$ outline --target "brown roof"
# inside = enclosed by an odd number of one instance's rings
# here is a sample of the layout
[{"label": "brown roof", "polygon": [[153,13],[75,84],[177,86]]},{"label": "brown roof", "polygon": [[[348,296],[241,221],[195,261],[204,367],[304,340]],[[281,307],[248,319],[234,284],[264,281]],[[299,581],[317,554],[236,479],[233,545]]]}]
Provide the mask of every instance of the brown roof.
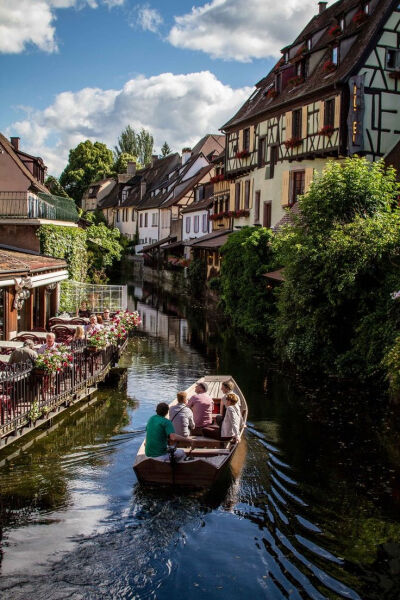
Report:
[{"label": "brown roof", "polygon": [[231,230],[223,229],[224,230],[214,231],[203,236],[190,240],[185,240],[184,245],[203,249],[220,247],[224,244],[229,236],[232,232]]},{"label": "brown roof", "polygon": [[212,168],[211,164],[202,168],[192,177],[183,182],[184,186],[177,195],[162,203],[161,208],[167,208],[173,205],[181,200]]},{"label": "brown roof", "polygon": [[220,134],[207,134],[196,144],[191,153],[194,155],[201,153],[208,157],[211,154],[220,154],[225,148],[225,136]]},{"label": "brown roof", "polygon": [[[0,133],[0,144],[8,154],[31,183],[33,189],[50,195],[50,191],[46,187],[46,186],[37,180],[25,165],[19,156],[18,153],[8,139]],[[32,157],[34,158],[43,164],[42,158],[37,157]]]},{"label": "brown roof", "polygon": [[265,273],[263,276],[268,279],[274,281],[282,282],[285,280],[284,275],[284,269],[282,268],[271,272]]},{"label": "brown roof", "polygon": [[166,244],[171,241],[176,241],[177,236],[173,236],[171,235],[149,245],[143,246],[142,251],[142,252],[146,252],[149,250],[151,250],[161,246],[161,245]]},{"label": "brown roof", "polygon": [[298,202],[297,201],[294,205],[286,209],[285,212],[284,216],[279,220],[273,228],[272,228],[274,232],[278,232],[284,226],[289,224],[293,224],[292,214],[293,215],[299,215],[300,213],[300,207]]},{"label": "brown roof", "polygon": [[0,248],[0,277],[10,273],[19,274],[26,274],[44,271],[51,271],[63,269],[67,267],[66,261],[43,255],[35,252],[31,252],[1,245]]},{"label": "brown roof", "polygon": [[213,201],[213,197],[211,196],[209,197],[196,202],[192,202],[191,204],[186,207],[184,207],[181,211],[182,214],[185,213],[193,212],[199,210],[204,210],[208,208],[212,205]]},{"label": "brown roof", "polygon": [[[357,72],[375,43],[375,36],[391,12],[399,4],[394,0],[378,0],[374,9],[371,2],[371,14],[362,23],[357,24],[352,21],[352,16],[361,6],[360,0],[340,0],[312,19],[293,43],[284,50],[289,52],[290,61],[282,65],[280,60],[266,77],[259,81],[254,92],[234,116],[221,128],[227,131],[240,123],[268,113],[277,114],[285,107],[296,103],[301,104],[306,96],[318,94],[320,100],[337,86],[346,83],[351,76]],[[287,82],[295,75],[296,61],[313,55],[316,60],[316,65],[303,83],[294,87]],[[333,72],[327,74],[322,67],[330,57],[332,42],[347,40],[341,49],[342,60]],[[276,75],[278,71],[282,74],[283,89],[276,98],[267,97],[268,90],[274,88]],[[337,24],[343,14],[348,15],[344,31],[341,35],[333,37],[329,32],[330,27]],[[319,32],[323,33],[309,52],[305,47],[306,40]]]}]

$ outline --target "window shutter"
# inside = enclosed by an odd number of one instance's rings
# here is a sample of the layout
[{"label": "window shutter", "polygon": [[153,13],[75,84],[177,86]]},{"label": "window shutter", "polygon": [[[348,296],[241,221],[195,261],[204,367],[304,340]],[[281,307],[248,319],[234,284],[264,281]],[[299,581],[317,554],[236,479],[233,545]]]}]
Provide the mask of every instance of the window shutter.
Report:
[{"label": "window shutter", "polygon": [[289,191],[290,175],[290,171],[284,171],[282,175],[282,186],[281,205],[283,206],[287,206],[289,202]]},{"label": "window shutter", "polygon": [[239,151],[243,150],[243,130],[240,130],[239,132],[238,149]]},{"label": "window shutter", "polygon": [[285,139],[286,141],[292,138],[292,111],[287,111],[285,117],[285,125],[286,129],[285,134]]},{"label": "window shutter", "polygon": [[314,173],[314,169],[312,168],[306,168],[305,171],[305,178],[304,193],[307,193],[313,180]]},{"label": "window shutter", "polygon": [[339,128],[340,126],[340,104],[341,104],[340,100],[340,96],[336,96],[335,99],[335,104],[334,123],[334,128]]},{"label": "window shutter", "polygon": [[250,192],[249,201],[249,208],[252,209],[253,207],[253,185],[254,181],[252,180],[250,180],[250,187],[249,194]]},{"label": "window shutter", "polygon": [[250,129],[250,135],[249,146],[249,150],[251,153],[254,149],[255,130],[255,127],[251,126]]},{"label": "window shutter", "polygon": [[307,105],[302,107],[302,137],[303,139],[307,137],[308,131],[308,109]]},{"label": "window shutter", "polygon": [[319,104],[319,130],[320,130],[324,127],[325,121],[325,101],[321,101],[317,104]]}]

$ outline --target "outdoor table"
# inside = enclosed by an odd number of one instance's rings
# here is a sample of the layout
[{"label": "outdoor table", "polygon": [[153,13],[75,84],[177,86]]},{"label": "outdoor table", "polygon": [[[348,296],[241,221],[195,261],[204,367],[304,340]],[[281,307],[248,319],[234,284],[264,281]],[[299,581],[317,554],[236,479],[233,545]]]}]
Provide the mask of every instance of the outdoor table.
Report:
[{"label": "outdoor table", "polygon": [[29,334],[33,335],[41,341],[45,342],[46,340],[46,336],[48,332],[30,331],[21,331],[23,332],[18,332],[17,336],[23,336],[21,335]]},{"label": "outdoor table", "polygon": [[23,342],[21,341],[6,341],[0,340],[0,348],[19,348],[23,347]]}]

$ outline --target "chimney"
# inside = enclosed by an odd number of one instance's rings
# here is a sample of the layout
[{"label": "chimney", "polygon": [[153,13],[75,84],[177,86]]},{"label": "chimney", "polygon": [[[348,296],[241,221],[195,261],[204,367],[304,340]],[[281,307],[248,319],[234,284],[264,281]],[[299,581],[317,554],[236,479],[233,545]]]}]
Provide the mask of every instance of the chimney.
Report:
[{"label": "chimney", "polygon": [[15,150],[19,150],[19,147],[20,137],[10,137],[10,141]]},{"label": "chimney", "polygon": [[151,165],[149,166],[153,167],[155,163],[158,159],[158,155],[153,154],[151,158]]},{"label": "chimney", "polygon": [[324,1],[320,1],[319,3],[318,1],[319,10],[319,14],[323,13],[325,10],[327,6],[328,2]]},{"label": "chimney", "polygon": [[190,158],[192,154],[192,152],[191,148],[186,147],[182,149],[182,165],[184,165]]},{"label": "chimney", "polygon": [[128,161],[127,166],[126,173],[129,175],[134,176],[136,172],[136,162],[134,161]]},{"label": "chimney", "polygon": [[145,180],[143,178],[140,183],[140,198],[141,200],[144,196],[146,192],[147,185]]}]

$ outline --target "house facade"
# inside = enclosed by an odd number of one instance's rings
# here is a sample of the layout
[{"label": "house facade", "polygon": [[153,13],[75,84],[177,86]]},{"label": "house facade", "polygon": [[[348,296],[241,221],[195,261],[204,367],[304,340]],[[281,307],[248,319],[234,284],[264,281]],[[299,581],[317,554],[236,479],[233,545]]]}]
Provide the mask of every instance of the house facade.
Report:
[{"label": "house facade", "polygon": [[283,217],[285,209],[294,205],[300,195],[307,191],[316,172],[321,172],[329,159],[341,160],[348,156],[359,155],[375,160],[384,157],[393,148],[400,136],[399,118],[400,102],[400,4],[389,0],[372,0],[366,3],[355,0],[341,0],[326,9],[327,2],[319,2],[320,12],[310,22],[293,43],[282,50],[282,57],[268,75],[257,84],[255,91],[234,117],[223,126],[226,136],[225,176],[230,182],[230,210],[233,214],[233,227],[248,225],[261,225],[272,228]]}]

